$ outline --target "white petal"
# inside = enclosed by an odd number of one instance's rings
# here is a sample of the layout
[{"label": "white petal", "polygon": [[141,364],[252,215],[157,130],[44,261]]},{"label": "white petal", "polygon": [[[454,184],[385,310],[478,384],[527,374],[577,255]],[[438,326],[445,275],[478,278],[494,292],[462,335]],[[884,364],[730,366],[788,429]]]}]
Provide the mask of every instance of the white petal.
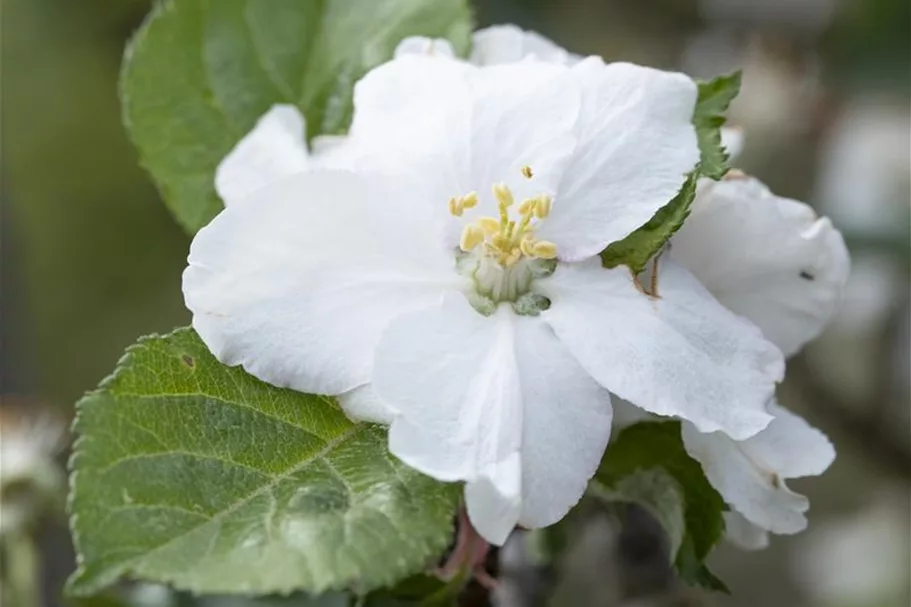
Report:
[{"label": "white petal", "polygon": [[821,475],[835,459],[835,450],[828,438],[819,430],[809,425],[805,420],[774,402],[768,409],[775,418],[764,431],[756,436],[741,443],[741,447],[752,460],[763,463],[764,467],[787,479]]},{"label": "white petal", "polygon": [[776,471],[766,467],[765,462],[753,460],[743,447],[743,442],[739,443],[718,432],[705,434],[701,433],[691,424],[683,423],[683,439],[687,452],[700,463],[709,481],[725,500],[751,522],[769,531],[780,534],[796,533],[806,528],[807,521],[803,513],[809,508],[809,502],[805,497],[790,491]]},{"label": "white petal", "polygon": [[761,550],[767,548],[769,544],[769,535],[767,531],[749,521],[739,513],[735,511],[723,513],[725,524],[725,535],[727,540],[738,547],[744,550]]},{"label": "white petal", "polygon": [[610,392],[657,415],[676,416],[692,422],[704,431],[721,430],[736,438],[749,438],[767,425],[771,417],[765,410],[784,368],[779,350],[764,339],[756,327],[724,309],[686,270],[671,262],[662,262],[659,286],[660,298],[650,298],[634,288],[630,273],[624,268],[609,270],[601,268],[598,258],[581,263],[560,265],[551,277],[537,281],[538,288],[551,299],[551,307],[541,315],[588,372]]},{"label": "white petal", "polygon": [[612,400],[613,414],[613,436],[630,426],[642,422],[660,420],[660,419],[647,411],[621,398],[615,396]]},{"label": "white petal", "polygon": [[[409,465],[441,480],[475,480],[483,476],[495,481],[497,466],[521,449],[522,408],[519,375],[515,357],[513,313],[503,306],[491,317],[483,316],[473,309],[462,294],[446,295],[442,304],[398,318],[390,324],[377,347],[373,384],[378,395],[395,409],[397,414],[390,431],[390,450]],[[517,479],[501,479],[507,489]]]},{"label": "white petal", "polygon": [[570,53],[543,36],[533,31],[525,31],[513,25],[498,25],[478,30],[473,37],[473,45],[470,61],[478,65],[491,65],[517,62],[532,57],[547,62],[571,64],[581,60],[579,56]]},{"label": "white petal", "polygon": [[361,421],[389,425],[394,418],[395,412],[386,402],[379,398],[372,386],[368,384],[339,395],[338,402],[347,416],[354,421]]},{"label": "white petal", "polygon": [[466,480],[467,511],[478,531],[493,543],[502,543],[517,522],[529,528],[545,526],[560,520],[582,495],[603,454],[610,434],[611,414],[609,394],[589,377],[541,320],[515,316],[508,306],[501,306],[493,316],[485,318],[468,305],[463,295],[449,296],[442,306],[404,316],[391,324],[377,350],[374,387],[397,411],[390,433],[390,450],[408,464],[441,480]]},{"label": "white petal", "polygon": [[787,355],[795,353],[806,343],[818,335],[836,311],[849,273],[849,256],[841,235],[826,218],[818,218],[810,207],[800,202],[775,196],[760,182],[751,178],[736,178],[706,185],[697,197],[690,217],[672,241],[672,256],[690,270],[723,305],[756,323],[768,338]]},{"label": "white petal", "polygon": [[305,121],[299,110],[294,105],[275,105],[257,121],[255,126],[232,150],[217,167],[215,178],[215,189],[227,206],[246,198],[253,192],[287,176],[306,170],[311,166],[305,138]]},{"label": "white petal", "polygon": [[[570,70],[560,65],[529,62],[479,69],[464,62],[407,54],[370,72],[355,88],[355,116],[350,133],[361,155],[358,166],[393,174],[407,170],[410,186],[423,192],[427,204],[445,207],[450,197],[476,192],[480,195],[480,207],[450,223],[450,242],[459,238],[461,222],[497,212],[491,186],[502,181],[511,186],[518,200],[543,193],[553,194],[575,145],[574,127],[579,107],[578,86]],[[522,176],[522,167],[531,166],[535,176],[530,180]]]},{"label": "white petal", "polygon": [[578,363],[549,327],[538,318],[524,317],[517,319],[516,350],[521,379],[523,403],[522,490],[522,511],[518,523],[527,528],[543,527],[558,522],[578,502],[599,465],[610,437],[612,417],[610,396]]},{"label": "white petal", "polygon": [[465,490],[466,509],[472,524],[482,537],[494,545],[503,545],[519,519],[522,507],[522,484],[521,463],[519,453],[515,452],[502,461],[485,470],[477,480],[466,483]]},{"label": "white petal", "polygon": [[453,269],[453,254],[441,245],[429,208],[383,181],[340,171],[300,173],[254,193],[249,204],[229,206],[195,236],[182,283],[187,306],[193,313],[193,325],[216,357],[226,365],[242,364],[251,374],[270,383],[312,393],[339,394],[369,382],[375,344],[391,317],[438,302],[443,291],[461,283]]},{"label": "white petal", "polygon": [[679,192],[687,174],[694,168],[699,158],[696,134],[691,122],[697,94],[696,84],[686,76],[623,63],[605,64],[598,58],[590,56],[572,69],[582,90],[582,106],[576,128],[578,143],[570,165],[565,169],[551,215],[539,228],[540,237],[558,243],[560,259],[574,261],[598,254],[607,244],[621,239],[644,224]]},{"label": "white petal", "polygon": [[432,38],[417,36],[413,36],[403,39],[396,48],[394,54],[395,58],[405,55],[412,54],[437,56],[449,58],[455,58],[455,53],[451,44],[448,40],[441,38]]},{"label": "white petal", "polygon": [[733,127],[723,127],[721,130],[722,145],[726,150],[729,156],[729,160],[734,160],[741,155],[743,149],[745,136],[742,128]]}]

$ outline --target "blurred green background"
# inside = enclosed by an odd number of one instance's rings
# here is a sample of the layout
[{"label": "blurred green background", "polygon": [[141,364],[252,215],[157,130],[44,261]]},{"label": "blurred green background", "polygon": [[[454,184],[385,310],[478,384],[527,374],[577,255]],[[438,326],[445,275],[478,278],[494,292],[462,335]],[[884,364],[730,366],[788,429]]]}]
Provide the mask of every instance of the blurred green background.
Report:
[{"label": "blurred green background", "polygon": [[[909,117],[911,8],[905,0],[480,0],[475,2],[480,25],[509,22],[540,31],[576,53],[591,53],[709,76],[741,67],[745,77],[743,93],[732,111],[732,121],[747,129],[746,149],[741,165],[767,182],[777,193],[811,202],[845,232],[854,257],[854,272],[843,311],[829,332],[794,363],[781,398],[831,435],[841,455],[828,475],[796,485],[814,500],[810,531],[798,537],[773,539],[772,549],[756,555],[722,550],[717,567],[734,591],[733,597],[706,598],[683,591],[668,591],[658,604],[776,605],[883,607],[909,605],[909,370],[909,232],[911,228],[911,121]],[[149,0],[4,0],[0,5],[2,166],[2,391],[5,399],[72,413],[72,402],[112,370],[123,349],[141,335],[189,323],[182,302],[179,280],[190,240],[171,219],[141,168],[120,124],[117,80],[123,46],[149,9]],[[582,566],[568,596],[602,596],[592,604],[628,604],[596,585],[604,576],[599,564],[588,577]],[[58,575],[68,567],[61,556]],[[59,602],[51,589],[48,603]]]}]

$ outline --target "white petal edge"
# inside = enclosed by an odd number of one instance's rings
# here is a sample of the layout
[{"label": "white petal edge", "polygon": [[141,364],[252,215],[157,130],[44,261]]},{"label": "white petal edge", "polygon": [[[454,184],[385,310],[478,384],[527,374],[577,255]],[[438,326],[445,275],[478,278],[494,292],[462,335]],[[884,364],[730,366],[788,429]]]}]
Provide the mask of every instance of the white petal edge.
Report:
[{"label": "white petal edge", "polygon": [[687,76],[624,63],[605,64],[599,57],[589,57],[571,69],[582,91],[582,104],[575,130],[578,141],[573,157],[563,173],[551,214],[539,227],[539,237],[557,243],[561,261],[578,261],[597,254],[610,243],[622,239],[645,223],[677,194],[699,159],[698,143],[692,119],[697,96],[697,85]]},{"label": "white petal edge", "polygon": [[305,138],[306,127],[304,118],[296,106],[284,104],[275,105],[262,116],[251,131],[241,139],[217,167],[215,175],[215,187],[226,206],[248,198],[251,193],[287,176],[310,169],[311,162]]},{"label": "white petal edge", "polygon": [[735,511],[723,513],[725,524],[725,536],[728,541],[742,550],[747,550],[751,551],[760,550],[767,548],[769,544],[769,533],[765,530],[749,521],[739,513]]},{"label": "white petal edge", "polygon": [[391,424],[395,416],[395,411],[391,406],[380,398],[369,383],[339,395],[337,400],[348,418],[357,422],[366,422],[387,425]]},{"label": "white petal edge", "polygon": [[681,417],[707,432],[720,430],[735,438],[748,438],[763,429],[773,419],[765,410],[784,371],[781,353],[763,337],[757,327],[724,309],[685,269],[671,262],[662,262],[659,284],[661,298],[651,298],[635,288],[628,269],[602,269],[599,258],[580,263],[560,265],[551,277],[538,281],[537,288],[553,302],[541,315],[584,368],[608,391],[656,415]]},{"label": "white petal edge", "polygon": [[759,180],[744,176],[734,176],[721,182],[703,184],[693,205],[691,215],[672,241],[672,257],[690,270],[721,303],[734,312],[749,319],[763,330],[764,334],[789,357],[820,333],[837,311],[850,270],[850,259],[843,238],[827,218],[819,218],[807,204],[773,195]]},{"label": "white petal edge", "polygon": [[792,534],[805,530],[807,522],[804,514],[809,507],[809,501],[803,496],[792,492],[785,484],[786,479],[821,474],[833,461],[835,454],[832,445],[822,433],[811,427],[803,419],[776,405],[769,409],[776,417],[764,431],[749,439],[738,442],[718,433],[702,434],[690,424],[684,424],[682,433],[686,451],[702,465],[707,478],[724,499],[750,522],[766,530],[780,534]]},{"label": "white petal edge", "polygon": [[474,32],[472,52],[470,59],[472,63],[483,66],[518,62],[530,57],[543,61],[570,65],[581,60],[580,56],[570,53],[547,38],[533,31],[526,31],[514,25],[494,25]]},{"label": "white petal edge", "polygon": [[184,301],[193,314],[193,326],[218,360],[229,365],[242,365],[251,374],[271,384],[311,393],[340,394],[369,382],[373,360],[373,350],[388,322],[399,314],[438,302],[445,290],[461,287],[462,281],[454,271],[452,253],[441,244],[430,209],[385,180],[336,170],[300,173],[255,192],[247,204],[229,206],[194,237],[183,279]]},{"label": "white petal edge", "polygon": [[394,58],[398,58],[402,56],[411,54],[435,56],[449,58],[455,58],[455,53],[451,43],[447,40],[442,38],[433,38],[417,36],[412,36],[402,40],[396,48],[394,52]]}]

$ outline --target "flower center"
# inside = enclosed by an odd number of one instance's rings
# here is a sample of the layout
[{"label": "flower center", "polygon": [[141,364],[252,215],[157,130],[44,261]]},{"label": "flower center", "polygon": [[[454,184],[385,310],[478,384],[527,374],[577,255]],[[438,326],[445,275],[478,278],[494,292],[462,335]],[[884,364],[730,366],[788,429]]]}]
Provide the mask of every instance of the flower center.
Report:
[{"label": "flower center", "polygon": [[[506,184],[500,183],[493,186],[493,193],[498,205],[499,217],[481,217],[463,228],[459,245],[461,252],[458,265],[460,272],[473,279],[477,296],[472,302],[481,313],[491,313],[500,302],[513,302],[518,313],[534,313],[542,308],[544,298],[529,293],[533,279],[551,274],[556,266],[557,246],[552,242],[536,239],[534,233],[536,226],[549,215],[552,203],[550,196],[543,194],[529,198],[517,205],[518,216],[513,218],[510,213],[515,204],[513,193]],[[478,197],[475,191],[460,197],[454,197],[449,200],[450,213],[457,217],[478,205]],[[525,166],[521,172],[530,179],[532,170]]]}]

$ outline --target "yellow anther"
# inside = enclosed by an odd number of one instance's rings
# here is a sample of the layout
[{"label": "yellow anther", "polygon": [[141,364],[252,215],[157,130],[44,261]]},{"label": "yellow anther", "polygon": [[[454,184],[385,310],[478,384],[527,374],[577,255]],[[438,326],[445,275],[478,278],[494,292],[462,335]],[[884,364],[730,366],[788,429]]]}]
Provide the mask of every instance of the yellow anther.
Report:
[{"label": "yellow anther", "polygon": [[520,215],[524,216],[535,210],[537,203],[537,199],[533,198],[530,198],[525,200],[519,205],[517,209]]},{"label": "yellow anther", "polygon": [[550,213],[552,206],[552,200],[550,196],[544,195],[540,195],[535,200],[534,216],[540,219],[546,218]]},{"label": "yellow anther", "polygon": [[493,186],[493,192],[497,200],[502,213],[514,203],[514,197],[509,187],[504,183],[498,183]]},{"label": "yellow anther", "polygon": [[473,250],[474,248],[485,240],[485,233],[480,227],[474,224],[469,224],[464,227],[460,239],[460,247],[462,250],[467,252]]},{"label": "yellow anther", "polygon": [[463,207],[459,198],[454,197],[450,198],[448,203],[449,211],[452,215],[458,217],[463,214]]},{"label": "yellow anther", "polygon": [[525,165],[521,168],[521,172],[524,177],[530,180],[533,176],[533,172],[530,166]]},{"label": "yellow anther", "polygon": [[500,223],[496,218],[484,216],[480,218],[475,222],[486,234],[491,235],[497,233],[500,229]]},{"label": "yellow anther", "polygon": [[554,243],[547,241],[537,241],[531,248],[534,255],[539,258],[546,259],[554,259],[557,255],[557,247]]},{"label": "yellow anther", "polygon": [[533,251],[533,248],[536,242],[531,236],[524,238],[520,241],[520,249],[522,253],[529,257],[534,257],[535,255]]},{"label": "yellow anther", "polygon": [[470,209],[476,207],[478,204],[479,200],[478,196],[476,192],[471,192],[460,199],[461,205],[463,209]]},{"label": "yellow anther", "polygon": [[501,232],[497,232],[491,239],[491,245],[500,251],[506,251],[510,249],[511,242],[509,237],[505,234]]}]

